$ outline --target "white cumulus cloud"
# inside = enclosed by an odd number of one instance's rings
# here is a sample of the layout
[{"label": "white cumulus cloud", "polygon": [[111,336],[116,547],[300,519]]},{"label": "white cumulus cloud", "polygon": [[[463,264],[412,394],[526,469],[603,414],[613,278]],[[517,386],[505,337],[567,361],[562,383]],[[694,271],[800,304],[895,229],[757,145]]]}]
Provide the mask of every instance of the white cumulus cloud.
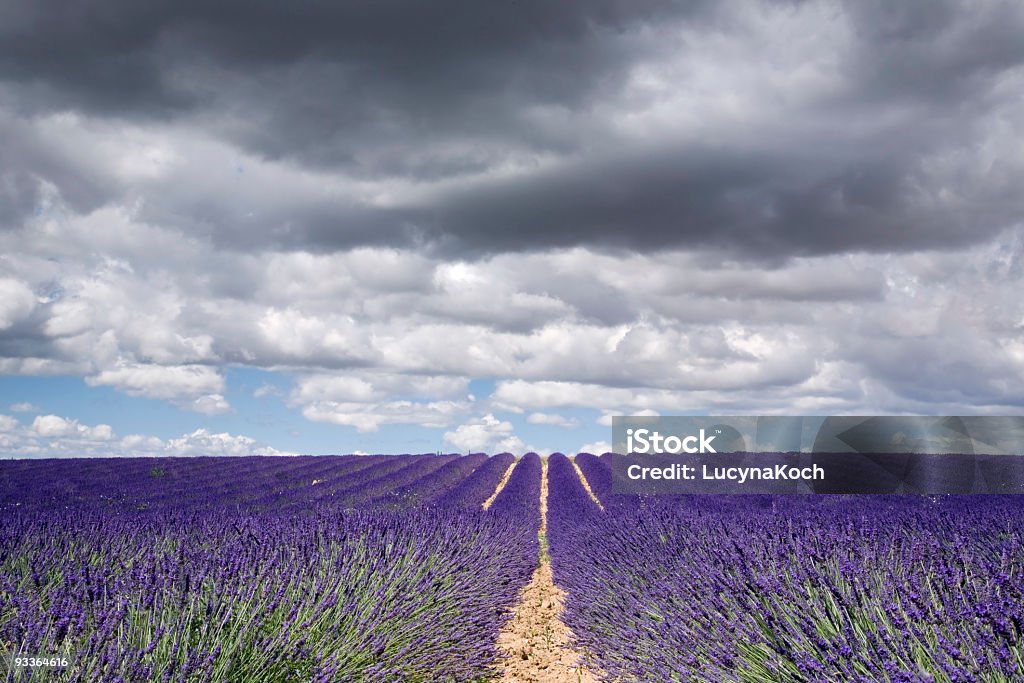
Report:
[{"label": "white cumulus cloud", "polygon": [[289,454],[258,442],[253,438],[242,435],[234,435],[224,432],[216,433],[200,428],[188,434],[168,440],[164,445],[164,451],[166,455],[187,456],[201,455],[218,456],[273,455],[285,455]]},{"label": "white cumulus cloud", "polygon": [[6,277],[0,279],[0,329],[5,329],[25,318],[33,309],[36,303],[36,298],[30,287],[18,280]]},{"label": "white cumulus cloud", "polygon": [[113,436],[112,428],[106,424],[100,424],[93,426],[81,425],[77,420],[67,419],[53,414],[37,416],[31,426],[32,431],[37,435],[44,438],[69,437],[90,441],[109,441]]},{"label": "white cumulus cloud", "polygon": [[562,415],[553,413],[534,412],[528,415],[527,420],[530,424],[547,425],[556,426],[564,428],[575,428],[581,425],[577,418],[569,418]]},{"label": "white cumulus cloud", "polygon": [[208,415],[218,414],[230,411],[230,406],[223,395],[224,379],[217,369],[203,365],[165,366],[153,364],[131,364],[123,363],[85,379],[91,386],[102,385],[112,386],[130,395],[171,401],[184,408]]},{"label": "white cumulus cloud", "polygon": [[226,413],[231,411],[231,406],[222,394],[208,394],[194,399],[187,405],[189,409],[210,416]]},{"label": "white cumulus cloud", "polygon": [[302,413],[307,419],[317,422],[325,422],[355,427],[360,432],[376,432],[382,425],[395,424],[408,424],[436,428],[447,427],[458,416],[464,413],[467,407],[467,402],[444,401],[421,402],[404,400],[375,403],[344,402],[332,401],[317,401],[302,408]]},{"label": "white cumulus cloud", "polygon": [[497,419],[493,414],[486,414],[480,418],[458,426],[455,430],[445,432],[444,440],[454,446],[460,451],[470,451],[494,453],[506,451],[518,454],[525,452],[526,446],[514,433],[514,427],[510,422]]},{"label": "white cumulus cloud", "polygon": [[109,424],[88,425],[71,418],[50,414],[36,416],[31,425],[21,426],[16,419],[0,414],[0,457],[20,457],[171,456],[191,456],[294,455],[289,451],[275,448],[246,435],[214,431],[202,428],[166,440],[152,435],[134,434],[118,437]]},{"label": "white cumulus cloud", "polygon": [[579,447],[579,453],[589,453],[597,455],[601,455],[612,450],[612,446],[610,442],[602,440],[600,441],[586,443]]}]

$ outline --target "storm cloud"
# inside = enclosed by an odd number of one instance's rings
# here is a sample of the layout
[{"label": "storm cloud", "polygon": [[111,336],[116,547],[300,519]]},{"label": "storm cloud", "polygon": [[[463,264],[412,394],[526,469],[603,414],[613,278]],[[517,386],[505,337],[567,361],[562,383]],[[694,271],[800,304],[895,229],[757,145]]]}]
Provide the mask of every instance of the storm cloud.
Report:
[{"label": "storm cloud", "polygon": [[[966,246],[1017,224],[1024,209],[1017,187],[1024,179],[1020,153],[1024,12],[1017,3],[632,2],[408,3],[101,3],[69,9],[60,3],[21,3],[7,8],[0,30],[0,68],[6,108],[24,125],[43,116],[65,113],[220,141],[246,155],[318,177],[331,190],[313,198],[264,200],[259,212],[242,211],[246,196],[188,193],[185,178],[169,199],[158,184],[108,183],[81,169],[65,168],[31,144],[5,151],[6,217],[33,204],[32,179],[51,183],[79,210],[143,195],[148,217],[227,243],[287,249],[337,250],[372,244],[430,248],[446,254],[483,254],[584,245],[610,249],[707,248],[772,258],[863,250],[881,252]],[[224,175],[237,170],[237,160],[219,159]]]},{"label": "storm cloud", "polygon": [[[403,423],[433,429],[461,447],[528,443],[511,431],[510,415],[553,429],[580,430],[583,418],[558,412],[585,407],[600,414],[710,411],[759,413],[1017,412],[1024,404],[1024,135],[1024,9],[1019,2],[634,1],[477,3],[447,2],[11,2],[0,1],[0,373],[67,376],[209,417],[230,414],[228,366],[283,372],[293,385],[273,390],[305,420],[351,427],[363,434]],[[493,381],[493,396],[469,397],[472,380]],[[23,441],[41,438],[26,425],[12,427]]]}]

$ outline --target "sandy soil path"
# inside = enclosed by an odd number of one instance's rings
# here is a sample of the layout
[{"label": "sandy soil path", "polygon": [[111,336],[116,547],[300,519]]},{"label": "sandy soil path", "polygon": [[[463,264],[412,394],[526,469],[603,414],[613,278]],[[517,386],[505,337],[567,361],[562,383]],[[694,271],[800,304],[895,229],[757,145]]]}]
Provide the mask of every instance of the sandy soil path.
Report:
[{"label": "sandy soil path", "polygon": [[600,509],[604,512],[604,508],[601,502],[593,492],[583,472],[576,462],[574,457],[572,461],[573,466],[582,484],[589,496]]},{"label": "sandy soil path", "polygon": [[494,492],[483,504],[482,507],[485,511],[491,506],[510,478],[513,470],[515,467],[518,461],[514,461],[506,471]]},{"label": "sandy soil path", "polygon": [[552,571],[545,540],[547,525],[547,459],[542,459],[541,522],[540,532],[542,543],[540,564],[526,588],[512,618],[499,635],[497,643],[502,654],[500,682],[507,683],[594,683],[599,680],[594,673],[579,665],[579,655],[569,647],[571,632],[559,618],[563,608],[565,593],[553,583]]}]

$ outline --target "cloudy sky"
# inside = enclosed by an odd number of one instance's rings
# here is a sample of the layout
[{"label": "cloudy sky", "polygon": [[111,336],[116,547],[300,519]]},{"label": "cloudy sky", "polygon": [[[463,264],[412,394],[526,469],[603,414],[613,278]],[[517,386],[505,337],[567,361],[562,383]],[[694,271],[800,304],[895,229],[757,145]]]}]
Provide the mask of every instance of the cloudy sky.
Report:
[{"label": "cloudy sky", "polygon": [[1014,1],[662,2],[658,0],[288,3],[100,0],[92,3],[0,1],[0,455],[191,454],[603,450],[615,414],[1022,414],[1024,402],[1024,5]]}]

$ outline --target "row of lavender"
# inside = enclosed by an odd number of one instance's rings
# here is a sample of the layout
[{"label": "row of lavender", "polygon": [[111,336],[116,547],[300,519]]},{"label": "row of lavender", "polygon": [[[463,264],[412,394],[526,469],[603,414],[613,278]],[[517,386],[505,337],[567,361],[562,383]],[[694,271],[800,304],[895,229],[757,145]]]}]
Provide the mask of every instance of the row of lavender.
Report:
[{"label": "row of lavender", "polygon": [[225,507],[253,511],[284,510],[303,511],[322,504],[336,508],[374,507],[385,502],[392,508],[431,503],[472,475],[489,483],[514,459],[510,454],[496,455],[481,473],[473,472],[489,460],[483,453],[469,456],[332,456],[284,458],[170,458],[10,461],[0,464],[0,510],[94,508],[101,506],[119,510],[202,509]]},{"label": "row of lavender", "polygon": [[1017,497],[803,496],[689,496],[649,498],[613,495],[608,463],[584,453],[575,460],[604,508],[603,512],[588,496],[567,457],[551,456],[548,531],[556,583],[568,591],[565,619],[593,665],[607,673],[610,680],[853,682],[1008,682],[1024,680],[1024,502]]},{"label": "row of lavender", "polygon": [[[520,459],[508,484],[488,511],[480,509],[515,458],[504,456],[405,456],[263,459],[130,460],[0,464],[0,643],[27,653],[74,654],[77,662],[64,681],[464,681],[487,676],[496,658],[495,637],[537,563],[536,504],[540,483],[540,461],[535,455]],[[6,680],[54,680],[42,670],[36,674],[9,672]]]}]

